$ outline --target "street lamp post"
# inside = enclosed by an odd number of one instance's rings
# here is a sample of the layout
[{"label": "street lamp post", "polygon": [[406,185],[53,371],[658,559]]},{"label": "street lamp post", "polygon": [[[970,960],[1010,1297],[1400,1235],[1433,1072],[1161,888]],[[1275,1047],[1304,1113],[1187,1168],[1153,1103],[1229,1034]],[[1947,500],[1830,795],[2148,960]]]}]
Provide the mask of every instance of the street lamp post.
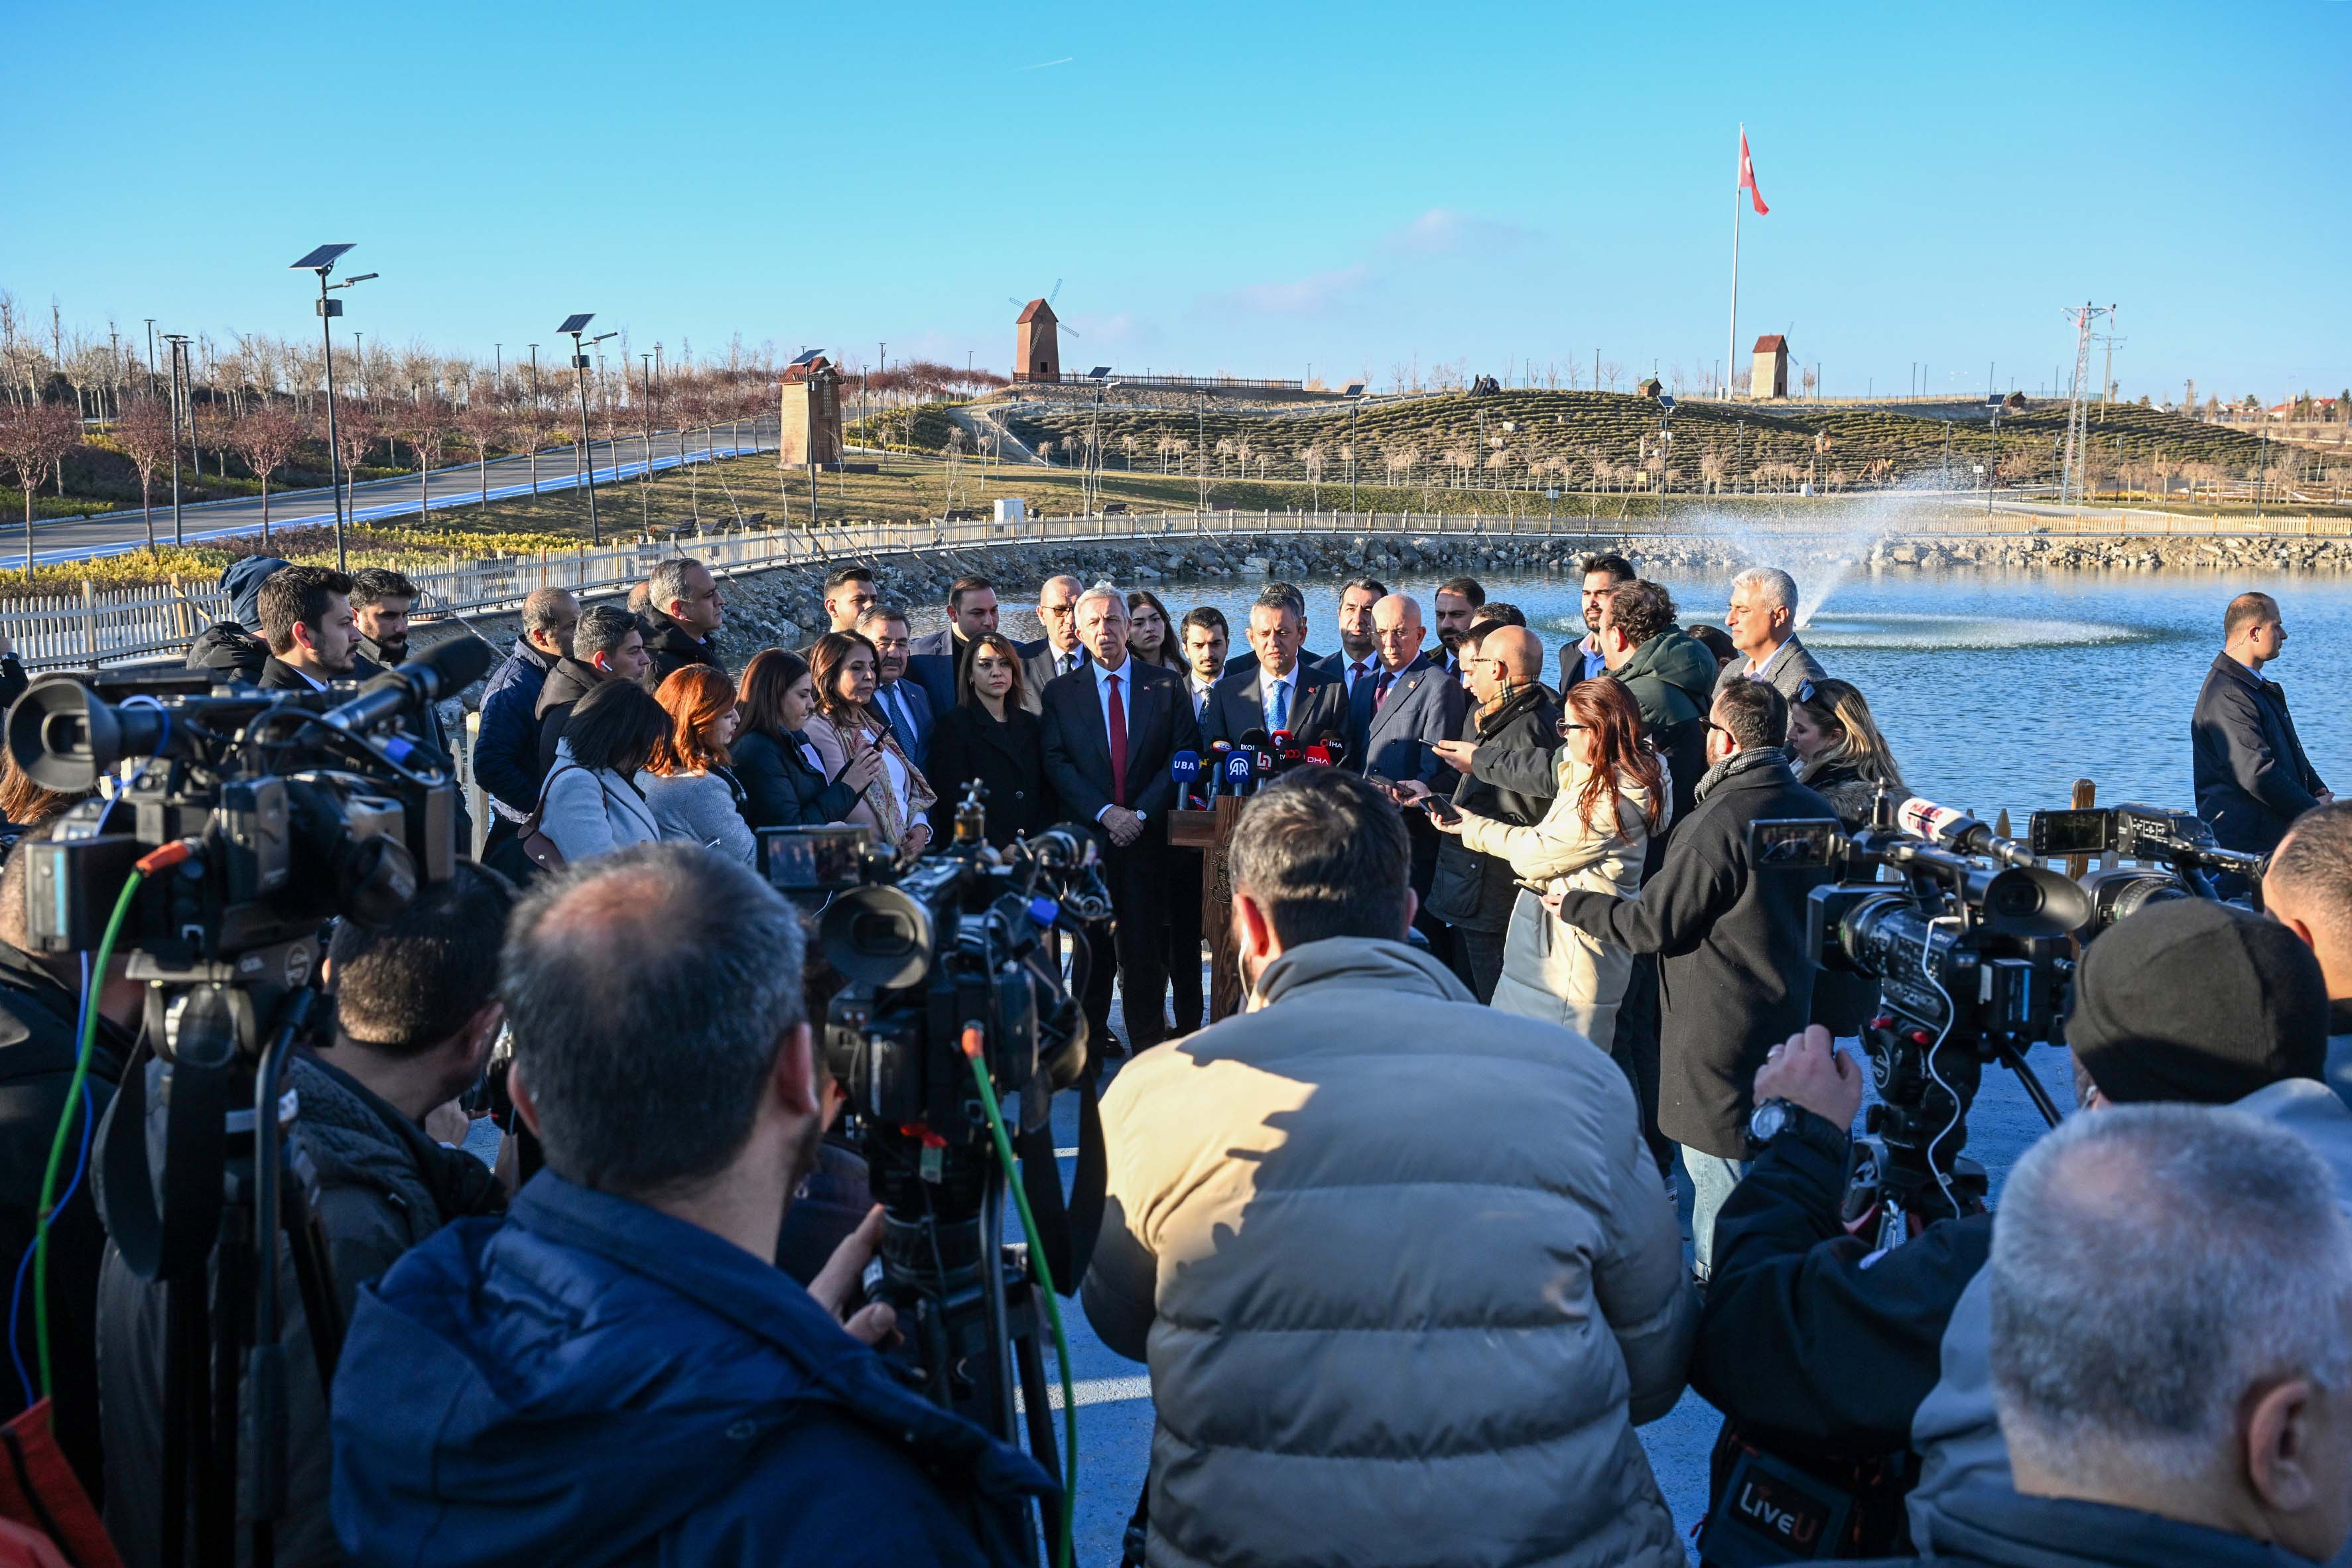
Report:
[{"label": "street lamp post", "polygon": [[642,412],[645,459],[641,476],[641,522],[649,531],[650,525],[649,504],[649,487],[653,464],[651,438],[653,430],[652,373],[653,353],[641,353],[644,406]]},{"label": "street lamp post", "polygon": [[588,496],[592,546],[602,542],[594,490],[591,426],[585,378],[592,362],[586,349],[617,334],[610,332],[599,335],[583,345],[583,335],[593,313],[579,313],[567,317],[557,331],[573,338],[574,353],[572,358],[579,396],[581,423],[580,459],[582,481]]},{"label": "street lamp post", "polygon": [[536,351],[538,346],[535,342],[529,344],[530,359],[530,415],[533,431],[530,456],[530,479],[531,493],[535,497],[537,493],[537,460],[539,453],[538,427],[536,421],[544,416],[545,412],[540,381]]},{"label": "street lamp post", "polygon": [[187,341],[185,334],[167,333],[164,337],[171,358],[171,416],[173,428],[172,491],[173,536],[175,547],[183,544],[181,474],[180,462],[181,402],[181,349]]},{"label": "street lamp post", "polygon": [[339,571],[347,569],[347,563],[331,346],[331,320],[342,313],[342,302],[331,297],[331,291],[344,289],[379,276],[373,273],[359,275],[331,285],[327,281],[336,261],[352,247],[349,244],[322,245],[291,265],[289,269],[314,271],[320,289],[316,310],[321,322],[324,380],[328,412],[328,447],[330,458],[331,498]]}]

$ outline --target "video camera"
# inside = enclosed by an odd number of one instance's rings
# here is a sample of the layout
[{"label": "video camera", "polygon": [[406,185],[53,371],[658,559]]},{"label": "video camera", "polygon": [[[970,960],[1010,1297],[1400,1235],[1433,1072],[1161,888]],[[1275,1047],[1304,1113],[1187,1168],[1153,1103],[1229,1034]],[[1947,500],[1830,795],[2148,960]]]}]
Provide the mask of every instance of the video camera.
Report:
[{"label": "video camera", "polygon": [[173,1321],[217,1324],[215,1342],[175,1334],[164,1356],[163,1561],[235,1562],[243,1526],[254,1562],[268,1562],[287,1501],[286,1369],[279,1341],[281,1251],[292,1263],[321,1387],[331,1383],[342,1325],[309,1167],[289,1152],[299,1102],[280,1088],[292,1048],[330,1018],[320,994],[322,928],[335,917],[373,926],[398,916],[423,883],[448,879],[456,863],[456,784],[444,759],[398,730],[403,719],[482,677],[493,650],[467,637],[356,686],[274,692],[195,672],[43,678],[8,712],[5,740],[16,765],[44,788],[81,793],[123,763],[136,766],[114,796],[73,806],[51,836],[26,843],[29,942],[42,953],[92,952],[95,988],[118,948],[130,952],[129,977],[148,982],[143,1035],[97,1134],[100,1205],[110,1237],[134,1275],[165,1283]]},{"label": "video camera", "polygon": [[2266,857],[2219,848],[2209,825],[2194,814],[2137,805],[2125,805],[2109,808],[2081,808],[2036,812],[2030,818],[2029,834],[2032,853],[2041,857],[2105,856],[2160,863],[2165,869],[2125,867],[2099,868],[2087,871],[2081,883],[2093,902],[2093,913],[2084,941],[2148,904],[2186,897],[2217,899],[2211,875],[2242,877],[2250,884],[2257,909]]},{"label": "video camera", "polygon": [[[874,1194],[886,1212],[883,1245],[868,1277],[869,1294],[893,1304],[907,1342],[905,1371],[928,1397],[1016,1442],[1015,1388],[1026,1402],[1032,1445],[1052,1470],[1050,1405],[1036,1330],[1042,1314],[1031,1277],[1041,1265],[1062,1293],[1076,1289],[1100,1211],[1103,1170],[1098,1121],[1087,1097],[1077,1189],[1066,1211],[1049,1117],[1052,1095],[1078,1082],[1088,1060],[1088,1026],[1083,1010],[1087,924],[1111,917],[1091,834],[1066,825],[998,850],[986,844],[982,785],[973,782],[958,809],[951,845],[905,868],[856,826],[775,830],[762,836],[771,879],[790,894],[830,893],[818,924],[822,952],[846,983],[829,1005],[823,1045],[833,1077],[845,1091]],[[1021,1163],[1024,1221],[1043,1215],[1032,1234],[1033,1258],[1002,1248],[1008,1177],[994,1138],[1001,1123]],[[1055,929],[1071,934],[1081,959],[1068,989],[1046,941]],[[981,1093],[1006,1109],[1000,1123]]]},{"label": "video camera", "polygon": [[2022,1058],[2028,1046],[2057,1037],[2073,974],[2073,936],[2091,920],[2091,900],[2080,886],[1969,816],[1914,798],[1897,812],[1892,791],[1881,789],[1869,827],[1849,836],[1835,819],[1766,820],[1749,826],[1749,850],[1759,870],[1830,869],[1838,880],[1810,894],[1809,953],[1821,968],[1869,973],[1880,983],[1882,1007],[1861,1032],[1877,1092],[1847,1204],[1850,1222],[1877,1210],[1879,1246],[1906,1240],[1911,1225],[1980,1207],[1988,1188],[1982,1167],[1962,1156],[1966,1115],[1987,1062],[2001,1060],[2016,1071],[2044,1117],[2054,1125],[2059,1111]]}]

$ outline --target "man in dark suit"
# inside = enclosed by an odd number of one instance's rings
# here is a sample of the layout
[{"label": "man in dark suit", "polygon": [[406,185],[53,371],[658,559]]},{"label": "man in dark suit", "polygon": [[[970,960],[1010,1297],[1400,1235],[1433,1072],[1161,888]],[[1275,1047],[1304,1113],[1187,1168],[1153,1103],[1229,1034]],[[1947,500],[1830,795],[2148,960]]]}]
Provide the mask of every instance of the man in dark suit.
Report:
[{"label": "man in dark suit", "polygon": [[652,666],[651,684],[655,686],[680,668],[698,663],[724,670],[717,640],[724,618],[725,598],[711,574],[698,559],[667,558],[656,567],[648,581],[648,605],[642,617],[645,647]]},{"label": "man in dark suit", "polygon": [[[2224,615],[2225,647],[2210,668],[2194,710],[2191,727],[2193,782],[2197,811],[2211,826],[2221,848],[2265,855],[2277,846],[2295,816],[2334,799],[2305,752],[2281,687],[2260,674],[2264,666],[2281,655],[2286,637],[2277,602],[2266,594],[2246,593],[2234,597]],[[2243,890],[2243,879],[2232,876],[2223,896]]]},{"label": "man in dark suit", "polygon": [[1459,651],[1475,611],[1485,604],[1486,595],[1481,584],[1475,578],[1461,576],[1439,584],[1433,595],[1435,628],[1440,647],[1432,652],[1432,662],[1459,682],[1462,677]]},{"label": "man in dark suit", "polygon": [[1203,742],[1225,741],[1237,743],[1248,731],[1286,730],[1305,742],[1349,735],[1349,716],[1341,681],[1322,666],[1306,662],[1299,654],[1305,633],[1303,618],[1276,585],[1263,591],[1251,609],[1247,637],[1257,658],[1254,668],[1236,672],[1231,665],[1213,689],[1202,719]]},{"label": "man in dark suit", "polygon": [[1042,585],[1036,613],[1047,634],[1044,640],[1023,650],[1024,700],[1033,712],[1041,711],[1044,689],[1058,677],[1085,668],[1088,657],[1075,623],[1075,607],[1083,587],[1076,577],[1058,574]]},{"label": "man in dark suit", "polygon": [[[1280,594],[1298,614],[1303,626],[1306,614],[1306,604],[1303,593],[1294,584],[1286,583],[1269,583],[1265,592]],[[1255,651],[1245,649],[1229,661],[1225,673],[1233,675],[1252,674],[1258,668],[1258,657]],[[1328,662],[1325,657],[1302,647],[1297,657],[1302,662],[1320,666]]]},{"label": "man in dark suit", "polygon": [[897,605],[873,605],[860,615],[855,629],[874,644],[877,654],[877,686],[870,705],[883,716],[910,762],[919,772],[925,768],[929,739],[936,714],[923,688],[907,679],[909,640],[906,612]]},{"label": "man in dark suit", "polygon": [[[1351,759],[1359,770],[1398,785],[1412,780],[1436,792],[1450,775],[1435,746],[1460,739],[1467,706],[1465,690],[1421,651],[1427,634],[1418,602],[1408,596],[1391,594],[1374,605],[1374,624],[1381,652],[1381,668],[1370,679],[1358,682],[1352,710]],[[1450,961],[1451,933],[1427,909],[1440,837],[1417,810],[1406,817],[1412,851],[1412,879],[1423,905],[1414,921],[1440,957]]]},{"label": "man in dark suit", "polygon": [[1356,685],[1373,679],[1381,664],[1379,642],[1373,626],[1372,610],[1379,601],[1388,595],[1389,589],[1376,578],[1361,577],[1346,582],[1341,592],[1339,613],[1339,648],[1323,660],[1325,668],[1341,679],[1344,692],[1352,703]]},{"label": "man in dark suit", "polygon": [[1633,581],[1638,576],[1630,563],[1619,554],[1604,553],[1590,556],[1583,562],[1580,600],[1581,618],[1588,631],[1583,638],[1563,644],[1559,651],[1559,692],[1562,697],[1582,681],[1607,672],[1601,628],[1611,592],[1621,584]]},{"label": "man in dark suit", "polygon": [[356,665],[358,629],[349,597],[354,585],[350,576],[329,568],[305,565],[280,568],[261,584],[257,610],[270,654],[257,683],[265,689],[320,690],[331,680],[352,678]]},{"label": "man in dark suit", "polygon": [[[969,690],[970,662],[978,638],[999,630],[999,602],[992,582],[982,576],[960,577],[950,588],[947,600],[950,626],[913,639],[909,645],[906,677],[923,689],[935,717],[960,703]],[[1015,645],[1024,658],[1043,644]]]},{"label": "man in dark suit", "polygon": [[1124,995],[1129,1043],[1138,1052],[1158,1043],[1167,1034],[1162,1005],[1167,987],[1163,869],[1166,853],[1166,818],[1175,801],[1169,766],[1176,752],[1199,749],[1200,732],[1178,673],[1163,667],[1141,664],[1127,652],[1128,612],[1122,593],[1100,586],[1078,596],[1071,616],[1090,659],[1085,668],[1055,678],[1044,692],[1042,719],[1046,774],[1066,811],[1093,826],[1103,847],[1103,873],[1114,910],[1110,941],[1091,940],[1093,956],[1083,1005],[1103,1056],[1117,1053],[1108,1026],[1114,971]]}]

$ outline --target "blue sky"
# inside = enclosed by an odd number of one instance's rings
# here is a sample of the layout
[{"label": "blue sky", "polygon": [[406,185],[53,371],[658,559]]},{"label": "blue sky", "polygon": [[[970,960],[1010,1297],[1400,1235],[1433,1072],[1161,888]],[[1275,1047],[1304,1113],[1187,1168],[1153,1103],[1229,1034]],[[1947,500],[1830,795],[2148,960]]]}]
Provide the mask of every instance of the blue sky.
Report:
[{"label": "blue sky", "polygon": [[1075,364],[1388,382],[1397,364],[1466,361],[1474,373],[1569,360],[1710,369],[1725,353],[1736,129],[1745,120],[1770,216],[1743,225],[1740,339],[1781,330],[1834,394],[1905,389],[1920,360],[1935,389],[2042,384],[2071,351],[2067,302],[2119,303],[2116,375],[2127,393],[2333,391],[2352,381],[2352,2],[2311,0],[2189,6],[1196,5],[1180,6],[711,4],[696,6],[189,6],[26,7],[11,21],[21,96],[0,174],[0,284],[43,319],[55,295],[70,324],[307,332],[316,325],[291,260],[321,239],[357,241],[348,323],[377,342],[511,353],[578,308],[647,346],[714,351],[728,339],[964,360],[1008,369],[1014,298],[1062,289]]}]

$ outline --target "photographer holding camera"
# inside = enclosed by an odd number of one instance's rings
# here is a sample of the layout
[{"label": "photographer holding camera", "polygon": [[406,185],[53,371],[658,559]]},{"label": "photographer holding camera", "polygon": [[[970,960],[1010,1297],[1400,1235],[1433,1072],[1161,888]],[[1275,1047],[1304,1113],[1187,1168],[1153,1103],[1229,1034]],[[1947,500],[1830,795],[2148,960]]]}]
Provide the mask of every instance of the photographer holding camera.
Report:
[{"label": "photographer holding camera", "polygon": [[[455,1219],[501,1213],[506,1194],[479,1158],[429,1137],[424,1121],[479,1079],[503,1016],[496,994],[499,945],[516,892],[496,871],[460,862],[450,880],[423,887],[402,915],[378,931],[342,921],[331,945],[329,976],[336,995],[333,1045],[293,1058],[285,1079],[301,1109],[293,1137],[318,1178],[317,1202],[341,1313],[348,1318],[358,1293],[414,1246]],[[118,1479],[106,1501],[107,1528],[130,1562],[147,1563],[160,1557],[168,1286],[139,1278],[110,1248],[98,1294],[104,1429],[109,1472]],[[338,1561],[329,1506],[328,1413],[293,1269],[280,1273],[288,1389],[288,1510],[277,1521],[276,1556],[284,1564]]]},{"label": "photographer holding camera", "polygon": [[[1862,1068],[1817,1026],[1773,1048],[1756,1079],[1755,1162],[1717,1220],[1717,1267],[1705,1303],[1692,1384],[1727,1415],[1739,1440],[1808,1471],[1832,1490],[1866,1491],[1863,1515],[1891,1532],[1893,1504],[1913,1475],[1907,1451],[1925,1457],[1909,1506],[1915,1528],[1937,1497],[1969,1482],[2006,1479],[2007,1458],[1995,1419],[1987,1361],[1989,1282],[1982,1274],[1995,1224],[1990,1211],[1934,1222],[1906,1245],[1880,1252],[1850,1233],[1843,1216],[1851,1124],[1862,1099]],[[2065,1026],[2083,1107],[2155,1101],[2227,1105],[2291,1127],[2321,1147],[2352,1191],[2352,1113],[2317,1080],[2326,1057],[2327,998],[2316,960],[2284,928],[2205,900],[2158,902],[2117,923],[2084,950]]]},{"label": "photographer holding camera", "polygon": [[1680,1394],[1693,1305],[1670,1202],[1641,1141],[1633,1091],[1609,1058],[1561,1026],[1483,1008],[1445,964],[1405,942],[1414,908],[1403,822],[1375,784],[1339,769],[1306,768],[1272,784],[1244,805],[1230,847],[1237,947],[1250,1010],[1138,1058],[1116,1079],[1102,1108],[1110,1166],[1104,1223],[1083,1291],[1087,1316],[1108,1346],[1150,1365],[1157,1412],[1148,1496],[1150,1562],[1298,1563],[1684,1564],[1683,1547],[1633,1427],[1664,1415]]},{"label": "photographer holding camera", "polygon": [[534,889],[510,922],[500,982],[514,1035],[509,1086],[518,1113],[543,1142],[547,1167],[517,1196],[504,1223],[461,1222],[416,1247],[362,1298],[333,1390],[335,1515],[342,1547],[357,1563],[413,1563],[425,1555],[483,1562],[664,1561],[688,1564],[1025,1563],[1010,1505],[1053,1489],[1031,1458],[903,1387],[869,1348],[894,1327],[887,1307],[840,1319],[879,1232],[878,1212],[806,1290],[775,1267],[778,1237],[792,1194],[814,1165],[827,1111],[827,1078],[803,1011],[802,931],[788,901],[750,869],[693,846],[624,849]]}]

